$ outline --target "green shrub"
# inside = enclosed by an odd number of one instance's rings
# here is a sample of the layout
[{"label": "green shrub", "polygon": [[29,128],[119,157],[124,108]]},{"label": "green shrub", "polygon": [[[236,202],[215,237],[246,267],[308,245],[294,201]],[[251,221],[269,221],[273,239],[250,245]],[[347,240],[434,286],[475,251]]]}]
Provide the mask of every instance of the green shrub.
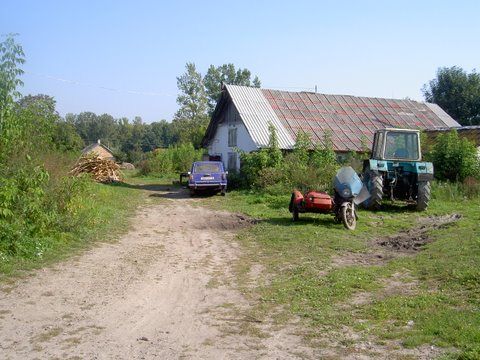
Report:
[{"label": "green shrub", "polygon": [[168,174],[174,172],[185,172],[189,170],[193,162],[201,160],[204,152],[202,149],[198,150],[194,148],[192,144],[188,143],[175,146],[172,146],[167,149],[157,149],[147,154],[146,159],[138,164],[140,174],[144,175],[155,174]]},{"label": "green shrub", "polygon": [[16,66],[23,63],[23,50],[14,42],[12,37],[8,37],[6,41],[0,44],[0,79],[3,83],[0,87],[0,258],[5,263],[10,259],[28,259],[41,258],[45,252],[63,240],[65,234],[79,229],[85,225],[86,216],[83,205],[83,200],[89,196],[87,188],[91,180],[74,178],[67,175],[73,160],[72,155],[58,150],[76,147],[57,146],[57,124],[59,117],[55,109],[55,103],[52,98],[45,96],[31,96],[15,101],[19,96],[15,86],[22,84],[17,78],[23,71]]},{"label": "green shrub", "polygon": [[477,150],[474,144],[468,140],[460,137],[455,129],[447,133],[438,135],[435,143],[432,147],[430,153],[427,154],[426,159],[432,161],[434,165],[436,179],[437,178],[441,180],[459,181],[463,181],[468,177],[480,178],[480,164],[477,153]]},{"label": "green shrub", "polygon": [[172,167],[175,172],[184,172],[189,171],[193,162],[202,160],[204,149],[195,149],[192,143],[185,143],[168,148],[172,153]]},{"label": "green shrub", "polygon": [[312,189],[323,191],[331,190],[333,178],[339,166],[329,138],[325,138],[323,147],[318,145],[313,150],[311,141],[307,134],[299,132],[293,151],[283,154],[278,147],[274,128],[270,128],[271,133],[269,147],[256,152],[241,154],[241,165],[240,176],[242,180],[241,184],[246,188],[260,188],[272,194],[286,193],[295,188],[304,191]]}]

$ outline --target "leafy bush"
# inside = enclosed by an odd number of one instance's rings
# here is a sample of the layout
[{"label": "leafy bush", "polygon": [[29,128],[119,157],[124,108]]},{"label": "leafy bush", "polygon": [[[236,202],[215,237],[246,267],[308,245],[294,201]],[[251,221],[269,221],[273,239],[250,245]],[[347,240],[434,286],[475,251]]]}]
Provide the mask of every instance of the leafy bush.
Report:
[{"label": "leafy bush", "polygon": [[87,179],[73,178],[67,175],[72,163],[72,156],[61,152],[60,149],[71,150],[76,148],[75,141],[66,140],[56,144],[59,134],[58,123],[59,119],[53,98],[46,96],[28,96],[15,101],[20,96],[15,87],[22,84],[17,78],[23,71],[17,67],[24,62],[21,46],[17,45],[12,37],[8,37],[6,41],[0,44],[0,79],[3,83],[0,87],[0,258],[5,265],[10,259],[32,259],[41,258],[50,249],[63,242],[66,234],[77,231],[83,227],[87,218],[83,201],[89,196],[88,188],[92,183]]},{"label": "leafy bush", "polygon": [[172,166],[174,171],[179,172],[184,172],[189,171],[193,162],[202,160],[204,149],[195,149],[192,143],[184,143],[169,148],[172,152]]},{"label": "leafy bush", "polygon": [[189,170],[193,162],[201,160],[203,155],[203,150],[196,150],[191,143],[168,147],[168,149],[158,149],[153,151],[148,154],[146,159],[139,164],[140,174],[144,175],[155,174],[168,174],[174,172],[185,172]]},{"label": "leafy bush", "polygon": [[425,158],[433,162],[435,171],[435,177],[441,180],[463,181],[468,177],[478,178],[480,175],[480,164],[477,153],[477,150],[474,144],[468,140],[460,137],[455,129],[447,133],[438,135],[435,144],[432,146],[431,151]]},{"label": "leafy bush", "polygon": [[253,153],[242,153],[240,175],[243,181],[243,187],[251,187],[263,189],[272,194],[288,192],[295,188],[305,191],[311,189],[328,191],[331,187],[333,178],[339,166],[329,138],[324,139],[324,146],[318,146],[312,150],[312,142],[306,133],[299,133],[293,151],[285,154],[280,151],[276,137],[275,129],[271,126],[269,147]]}]

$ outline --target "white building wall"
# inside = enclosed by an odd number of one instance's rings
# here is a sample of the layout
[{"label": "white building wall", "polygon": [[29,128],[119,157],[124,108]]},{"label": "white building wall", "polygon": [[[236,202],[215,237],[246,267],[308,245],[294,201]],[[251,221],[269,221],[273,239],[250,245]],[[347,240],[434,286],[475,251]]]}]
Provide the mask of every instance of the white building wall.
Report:
[{"label": "white building wall", "polygon": [[[228,161],[229,153],[236,152],[235,149],[239,149],[245,152],[250,152],[258,149],[233,106],[230,103],[230,108],[226,112],[225,120],[219,124],[215,134],[208,147],[209,155],[214,156],[220,155],[225,168],[228,169]],[[237,128],[237,147],[228,147],[228,133],[231,128]],[[240,169],[240,161],[239,154],[237,154],[237,160],[236,169]]]}]

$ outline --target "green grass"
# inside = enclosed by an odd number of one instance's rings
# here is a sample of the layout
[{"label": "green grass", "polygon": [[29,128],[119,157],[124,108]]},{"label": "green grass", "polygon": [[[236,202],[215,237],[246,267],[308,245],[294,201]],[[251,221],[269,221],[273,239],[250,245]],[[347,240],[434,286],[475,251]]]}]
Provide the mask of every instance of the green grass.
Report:
[{"label": "green grass", "polygon": [[[257,225],[240,233],[239,240],[245,250],[244,256],[238,261],[237,270],[243,292],[257,303],[256,316],[277,313],[278,319],[285,321],[293,315],[300,317],[309,325],[309,338],[320,338],[325,335],[325,330],[340,331],[345,325],[364,338],[381,343],[391,340],[399,340],[404,347],[415,347],[425,344],[458,349],[459,353],[451,353],[449,357],[480,358],[480,226],[480,201],[478,197],[469,200],[460,194],[455,186],[434,186],[434,197],[427,212],[418,213],[401,206],[387,206],[387,210],[376,212],[360,211],[356,230],[352,232],[346,230],[328,215],[300,214],[301,222],[293,223],[288,209],[289,195],[278,196],[246,191],[231,191],[225,199],[215,197],[205,200],[209,206],[243,213],[261,220]],[[393,253],[394,257],[381,261],[373,261],[376,254],[385,254],[386,250],[379,246],[375,240],[418,226],[419,217],[438,216],[453,213],[461,214],[462,218],[454,224],[428,231],[431,241],[418,252],[406,254]],[[254,264],[262,264],[266,270],[256,286],[252,288],[248,273]],[[367,300],[355,302],[359,297]]]},{"label": "green grass", "polygon": [[144,199],[143,193],[137,189],[118,185],[106,185],[91,182],[85,194],[77,205],[77,220],[79,224],[72,227],[71,231],[57,232],[39,240],[43,245],[42,253],[33,258],[15,257],[4,258],[0,263],[0,280],[6,280],[15,275],[25,274],[25,270],[29,270],[45,266],[59,261],[77,253],[81,250],[89,247],[98,242],[110,241],[123,232],[128,228],[129,220],[134,210]]}]

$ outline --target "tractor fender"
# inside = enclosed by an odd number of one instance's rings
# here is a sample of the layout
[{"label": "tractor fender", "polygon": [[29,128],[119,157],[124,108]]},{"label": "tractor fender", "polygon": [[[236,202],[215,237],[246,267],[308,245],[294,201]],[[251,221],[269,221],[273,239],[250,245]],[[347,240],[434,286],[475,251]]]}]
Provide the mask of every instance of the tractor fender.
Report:
[{"label": "tractor fender", "polygon": [[387,161],[383,160],[369,159],[368,162],[369,169],[376,172],[384,172],[388,171],[388,166]]},{"label": "tractor fender", "polygon": [[433,174],[434,172],[434,170],[433,163],[429,162],[416,162],[415,165],[415,172],[418,174]]}]

